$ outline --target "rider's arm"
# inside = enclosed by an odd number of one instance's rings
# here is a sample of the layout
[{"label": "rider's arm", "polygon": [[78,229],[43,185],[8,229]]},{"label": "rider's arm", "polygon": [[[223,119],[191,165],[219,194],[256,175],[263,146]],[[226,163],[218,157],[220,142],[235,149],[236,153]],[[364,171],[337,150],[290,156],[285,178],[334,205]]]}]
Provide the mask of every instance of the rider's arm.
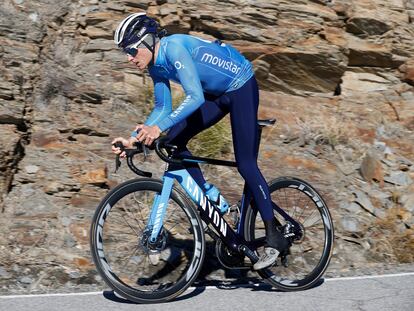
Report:
[{"label": "rider's arm", "polygon": [[192,58],[188,51],[181,45],[174,42],[169,42],[168,44],[166,56],[170,64],[174,66],[177,71],[178,78],[184,90],[186,96],[182,103],[171,113],[158,124],[159,128],[164,131],[170,128],[174,125],[188,117],[192,113],[204,103],[204,95],[200,80]]},{"label": "rider's arm", "polygon": [[148,117],[144,124],[148,126],[158,125],[160,121],[167,117],[172,111],[172,102],[170,86],[169,80],[158,76],[150,71],[150,74],[154,84],[154,107],[151,113]]}]

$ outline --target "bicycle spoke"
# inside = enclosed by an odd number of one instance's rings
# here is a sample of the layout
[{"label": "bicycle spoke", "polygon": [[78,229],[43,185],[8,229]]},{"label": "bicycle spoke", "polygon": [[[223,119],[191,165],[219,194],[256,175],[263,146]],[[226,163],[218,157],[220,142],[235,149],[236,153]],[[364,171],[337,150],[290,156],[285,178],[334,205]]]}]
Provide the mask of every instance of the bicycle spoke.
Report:
[{"label": "bicycle spoke", "polygon": [[[125,220],[123,216],[124,215],[119,215],[118,218],[112,217],[110,221],[110,224],[118,224],[120,227],[125,228]],[[129,226],[133,233],[137,236],[137,231],[134,227],[130,226]],[[118,219],[121,218],[123,219]]]},{"label": "bicycle spoke", "polygon": [[126,224],[130,227],[130,229],[134,231],[134,232],[138,237],[138,232],[133,228],[125,218],[124,216],[121,216],[124,220]]},{"label": "bicycle spoke", "polygon": [[[142,220],[143,219],[148,219],[142,215],[142,208],[138,208],[142,206],[147,206],[147,204],[143,202],[140,202],[138,198],[136,198],[136,194],[135,193],[132,199],[137,203],[138,207],[137,209],[140,214]],[[147,196],[147,193],[144,194]],[[152,209],[152,205],[151,203],[151,207]],[[148,206],[149,208],[149,205]]]},{"label": "bicycle spoke", "polygon": [[[133,215],[132,216],[140,229],[142,230],[141,224],[138,220],[133,212],[129,211],[129,209],[126,210],[129,212],[129,215]],[[137,204],[137,207],[135,209],[140,213],[141,219],[145,219],[142,214],[142,206],[146,206],[143,204]],[[135,198],[133,196],[132,201],[134,201]],[[135,200],[136,202],[134,203],[137,203],[138,200]],[[145,225],[142,226],[145,227]]]},{"label": "bicycle spoke", "polygon": [[283,189],[285,201],[285,205],[284,205],[286,210],[287,209],[288,209],[289,204],[288,201],[288,196],[286,194],[286,189]]},{"label": "bicycle spoke", "polygon": [[[171,231],[176,227],[180,225],[180,223],[178,222],[167,230]],[[183,229],[185,229],[184,227]]]},{"label": "bicycle spoke", "polygon": [[[298,201],[297,196],[300,195],[300,193],[297,195],[297,191],[293,190],[291,191],[289,191],[293,193],[292,197],[293,201],[293,206],[294,210],[291,216],[291,217],[295,219],[297,211],[298,205]],[[300,197],[299,200],[300,202]]]},{"label": "bicycle spoke", "polygon": [[[121,263],[123,263],[127,262],[127,260],[129,261],[137,252],[139,249],[138,244],[135,248],[135,249],[132,254],[132,255],[121,261]],[[124,264],[120,264],[119,266],[125,266]]]},{"label": "bicycle spoke", "polygon": [[[306,207],[308,207],[308,204],[306,204],[306,200],[307,201],[310,199],[306,197],[307,196],[302,195],[304,203],[302,206],[302,204],[299,205],[303,208],[300,209],[302,210],[299,216],[298,215],[295,219],[299,220],[305,211]],[[302,201],[302,200],[301,198],[299,202],[301,203]]]},{"label": "bicycle spoke", "polygon": [[[313,211],[309,217],[302,222],[302,225],[306,228],[311,227],[322,220],[321,216],[318,211],[316,210],[314,211]],[[315,212],[318,212],[313,218],[310,216],[313,216]],[[309,220],[310,224],[307,224]]]},{"label": "bicycle spoke", "polygon": [[[124,235],[131,236],[135,238],[138,236],[134,233],[126,232],[120,229],[111,229],[112,234],[113,233],[117,233],[119,237],[122,237]],[[112,241],[123,240],[125,239],[123,239],[119,238],[115,240]]]},{"label": "bicycle spoke", "polygon": [[140,223],[133,212],[131,212],[128,208],[127,211],[127,215],[134,219],[140,230],[143,231],[143,228],[142,228]]}]

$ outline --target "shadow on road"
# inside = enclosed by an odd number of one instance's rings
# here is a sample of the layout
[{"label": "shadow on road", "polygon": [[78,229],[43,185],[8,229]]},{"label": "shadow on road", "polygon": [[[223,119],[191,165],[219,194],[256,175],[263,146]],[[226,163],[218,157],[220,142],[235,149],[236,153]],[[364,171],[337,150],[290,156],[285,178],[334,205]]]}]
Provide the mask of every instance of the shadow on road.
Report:
[{"label": "shadow on road", "polygon": [[[116,302],[126,304],[140,304],[126,299],[119,296],[113,291],[105,291],[104,290],[103,295],[106,299]],[[205,287],[196,287],[194,288],[190,288],[191,292],[187,292],[174,299],[170,302],[185,300],[196,296],[200,294],[205,291]]]},{"label": "shadow on road", "polygon": [[[283,291],[279,289],[273,287],[261,281],[254,283],[252,279],[248,284],[242,284],[238,282],[222,282],[220,281],[208,282],[208,284],[203,284],[195,285],[198,287],[193,287],[186,291],[187,292],[169,302],[181,301],[192,298],[201,294],[205,291],[207,286],[216,288],[224,291],[233,290],[242,288],[246,289],[250,289],[252,291],[278,292],[282,293]],[[104,291],[103,295],[105,298],[114,302],[126,304],[138,304],[140,303],[133,302],[119,296],[113,291]],[[309,289],[315,288],[320,286],[324,283],[324,279],[322,278]]]},{"label": "shadow on road", "polygon": [[[207,284],[203,284],[203,286],[212,286],[218,289],[227,290],[232,290],[241,288],[250,289],[251,291],[255,291],[278,292],[284,292],[283,290],[275,288],[259,279],[250,278],[247,283],[233,282],[224,282],[220,281],[216,282],[210,282]],[[321,286],[324,282],[324,278],[320,278],[310,289],[315,288]]]}]

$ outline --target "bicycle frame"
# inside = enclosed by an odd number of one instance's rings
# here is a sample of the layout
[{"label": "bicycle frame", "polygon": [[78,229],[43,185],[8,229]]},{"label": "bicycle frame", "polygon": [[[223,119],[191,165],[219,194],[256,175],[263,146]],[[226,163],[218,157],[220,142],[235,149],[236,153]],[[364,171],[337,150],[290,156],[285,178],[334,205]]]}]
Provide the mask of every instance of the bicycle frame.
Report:
[{"label": "bicycle frame", "polygon": [[237,232],[233,230],[216,207],[209,201],[204,192],[199,186],[186,169],[180,169],[172,171],[166,171],[163,177],[163,186],[161,194],[156,196],[153,205],[148,225],[151,230],[150,242],[155,242],[162,227],[163,218],[165,214],[172,189],[174,181],[176,179],[183,189],[196,205],[200,213],[202,220],[208,224],[211,224],[220,237],[226,245],[234,250],[240,251],[240,246],[248,244],[245,240],[243,231],[245,218],[245,209],[248,207],[246,203],[250,202],[251,196],[245,185],[242,197],[240,210],[241,218],[238,225]]}]

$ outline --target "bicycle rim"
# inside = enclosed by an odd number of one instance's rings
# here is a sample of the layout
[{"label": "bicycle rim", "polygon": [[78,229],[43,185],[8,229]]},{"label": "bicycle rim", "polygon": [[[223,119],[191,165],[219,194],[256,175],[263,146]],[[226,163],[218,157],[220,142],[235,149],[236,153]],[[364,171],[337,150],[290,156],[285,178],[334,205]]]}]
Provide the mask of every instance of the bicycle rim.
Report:
[{"label": "bicycle rim", "polygon": [[[300,239],[294,241],[290,249],[290,253],[287,257],[288,263],[288,267],[282,266],[279,258],[278,265],[257,272],[269,283],[273,286],[286,291],[301,290],[308,288],[315,284],[320,278],[328,267],[333,247],[334,232],[332,220],[326,204],[316,190],[311,187],[308,183],[296,178],[283,177],[275,180],[269,184],[269,188],[273,202],[279,206],[300,224],[303,234]],[[265,231],[263,222],[256,209],[249,208],[245,232],[247,239],[252,240],[259,239],[265,237]],[[274,213],[276,218],[283,226],[286,225],[285,219],[275,212]],[[263,246],[257,250],[259,254],[263,251]]]},{"label": "bicycle rim", "polygon": [[120,295],[133,301],[143,303],[167,301],[177,296],[187,288],[196,277],[201,267],[204,256],[204,236],[198,215],[188,203],[176,190],[172,192],[164,219],[163,226],[156,246],[149,244],[146,226],[156,194],[160,194],[162,187],[162,182],[150,179],[143,179],[130,181],[120,185],[108,194],[97,209],[91,229],[91,245],[93,257],[98,270],[106,282],[110,286]]}]

